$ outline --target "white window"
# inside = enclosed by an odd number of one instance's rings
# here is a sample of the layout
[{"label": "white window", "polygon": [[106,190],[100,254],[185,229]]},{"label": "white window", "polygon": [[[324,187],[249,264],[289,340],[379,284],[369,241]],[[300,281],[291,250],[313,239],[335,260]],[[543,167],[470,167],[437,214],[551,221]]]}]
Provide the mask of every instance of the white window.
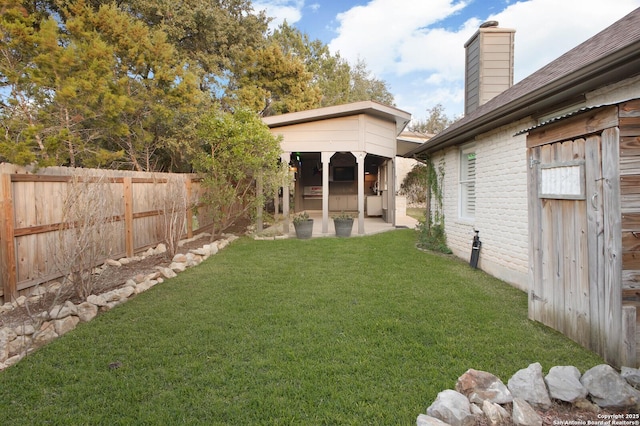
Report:
[{"label": "white window", "polygon": [[475,187],[476,179],[476,157],[475,146],[468,146],[462,148],[460,152],[460,175],[459,179],[460,189],[460,218],[465,219],[475,219],[476,195]]}]

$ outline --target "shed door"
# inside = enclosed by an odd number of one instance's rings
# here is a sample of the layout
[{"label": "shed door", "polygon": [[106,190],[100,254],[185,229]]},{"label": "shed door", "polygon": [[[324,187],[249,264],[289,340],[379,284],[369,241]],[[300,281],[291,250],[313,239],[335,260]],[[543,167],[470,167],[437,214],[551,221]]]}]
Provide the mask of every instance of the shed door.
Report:
[{"label": "shed door", "polygon": [[602,270],[597,264],[601,261],[603,216],[601,138],[596,136],[529,148],[529,186],[530,268],[529,317],[559,331],[586,347],[592,347],[600,338],[590,325],[592,312],[590,299],[595,289],[590,284],[597,286],[598,276]]}]

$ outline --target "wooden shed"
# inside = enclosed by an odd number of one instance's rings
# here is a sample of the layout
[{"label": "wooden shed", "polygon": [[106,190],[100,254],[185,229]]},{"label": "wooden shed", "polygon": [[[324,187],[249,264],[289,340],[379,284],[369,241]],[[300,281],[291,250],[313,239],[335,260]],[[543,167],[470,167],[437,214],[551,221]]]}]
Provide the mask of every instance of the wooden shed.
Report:
[{"label": "wooden shed", "polygon": [[530,271],[529,317],[557,330],[599,354],[611,365],[638,367],[640,358],[640,340],[637,310],[640,305],[640,98],[622,103],[584,109],[527,130],[529,223]]}]

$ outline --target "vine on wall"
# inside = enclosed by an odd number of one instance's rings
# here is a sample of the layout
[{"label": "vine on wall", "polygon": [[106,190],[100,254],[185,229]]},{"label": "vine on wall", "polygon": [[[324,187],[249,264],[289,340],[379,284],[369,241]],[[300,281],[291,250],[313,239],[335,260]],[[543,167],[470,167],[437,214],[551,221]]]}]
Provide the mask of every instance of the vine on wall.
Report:
[{"label": "vine on wall", "polygon": [[419,223],[417,227],[418,235],[418,244],[420,248],[436,251],[449,254],[452,253],[446,244],[445,221],[443,206],[444,180],[445,170],[445,160],[443,156],[439,161],[437,169],[430,158],[424,161],[427,168],[427,191],[425,217]]}]

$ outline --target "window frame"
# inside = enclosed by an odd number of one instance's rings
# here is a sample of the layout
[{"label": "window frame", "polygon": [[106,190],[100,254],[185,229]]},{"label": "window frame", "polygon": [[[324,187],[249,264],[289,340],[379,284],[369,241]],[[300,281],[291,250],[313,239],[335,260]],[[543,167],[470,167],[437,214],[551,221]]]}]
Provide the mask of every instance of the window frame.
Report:
[{"label": "window frame", "polygon": [[[466,221],[475,221],[477,196],[476,190],[477,174],[477,154],[475,144],[469,144],[460,147],[458,180],[459,192],[459,219]],[[470,155],[473,155],[473,173],[467,173],[470,171],[469,166]],[[470,200],[473,200],[473,206],[471,209]]]}]

